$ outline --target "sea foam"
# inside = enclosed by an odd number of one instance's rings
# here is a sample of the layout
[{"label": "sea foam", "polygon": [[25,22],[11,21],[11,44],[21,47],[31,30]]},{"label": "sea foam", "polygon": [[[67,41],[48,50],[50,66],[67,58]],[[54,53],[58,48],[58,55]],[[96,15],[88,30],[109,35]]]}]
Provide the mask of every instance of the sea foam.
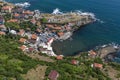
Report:
[{"label": "sea foam", "polygon": [[52,14],[62,14],[64,13],[59,11],[61,10],[58,8],[57,8],[53,10]]},{"label": "sea foam", "polygon": [[22,3],[15,3],[16,6],[23,7],[25,8],[30,7],[31,4],[29,2],[26,2]]},{"label": "sea foam", "polygon": [[[96,22],[97,18],[95,16],[95,14],[90,12],[84,12],[80,10],[75,10],[73,11],[69,11],[72,13],[76,13],[80,15],[90,15]],[[66,14],[63,12],[59,10],[61,9],[57,8],[53,10],[52,14],[55,14],[53,15],[58,14]],[[66,13],[68,13],[67,11]]]}]

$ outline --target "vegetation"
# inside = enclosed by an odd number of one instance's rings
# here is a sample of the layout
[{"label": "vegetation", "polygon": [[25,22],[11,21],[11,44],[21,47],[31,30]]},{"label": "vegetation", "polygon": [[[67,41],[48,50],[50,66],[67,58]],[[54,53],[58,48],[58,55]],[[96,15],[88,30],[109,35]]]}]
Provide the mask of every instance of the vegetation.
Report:
[{"label": "vegetation", "polygon": [[46,18],[42,18],[41,21],[42,23],[46,23],[47,21],[47,19]]},{"label": "vegetation", "polygon": [[11,28],[12,29],[16,29],[14,30],[18,29],[16,30],[20,29],[20,27],[18,23],[12,22],[7,22],[6,21],[5,26]]},{"label": "vegetation", "polygon": [[24,21],[20,23],[20,27],[25,30],[28,28],[32,29],[31,30],[31,31],[35,31],[37,28],[37,26],[32,24],[30,21]]},{"label": "vegetation", "polygon": [[78,62],[81,62],[77,65],[72,65],[71,63],[71,59],[72,61],[73,57],[67,57],[63,60],[56,60],[56,59],[52,57],[55,61],[56,62],[52,63],[41,61],[36,60],[32,59],[29,57],[23,54],[23,52],[17,47],[21,45],[19,44],[15,41],[19,39],[19,36],[17,36],[13,38],[11,34],[7,35],[9,36],[0,36],[0,42],[1,40],[0,46],[3,46],[1,47],[0,48],[0,80],[4,79],[9,80],[13,80],[11,79],[16,78],[18,80],[24,80],[21,76],[21,74],[26,74],[31,68],[35,68],[36,65],[41,64],[39,65],[44,65],[48,66],[47,70],[46,71],[46,80],[48,75],[51,70],[56,70],[58,71],[60,75],[58,79],[59,80],[87,80],[91,78],[97,78],[99,80],[110,80],[109,78],[102,73],[99,69],[95,69],[91,67],[91,64],[95,61],[100,62],[102,61],[98,58],[94,59],[89,59],[86,54],[88,53],[84,53],[79,57],[73,59],[80,61]]},{"label": "vegetation", "polygon": [[0,80],[5,80],[3,79],[8,80],[10,80],[12,78],[16,78],[18,80],[22,80],[22,77],[19,75],[24,74],[26,74],[29,69],[34,68],[37,64],[44,65],[49,65],[49,67],[52,63],[45,62],[43,61],[39,61],[32,59],[29,57],[23,54],[23,52],[17,47],[20,46],[17,42],[16,39],[18,37],[14,38],[7,36],[0,36],[0,42],[1,40],[0,45],[1,46],[3,47],[0,47]]},{"label": "vegetation", "polygon": [[82,56],[75,58],[74,59],[79,61],[80,63],[77,65],[75,65],[71,64],[71,59],[72,61],[73,57],[67,57],[63,60],[57,60],[54,64],[54,65],[48,67],[46,71],[46,80],[47,80],[47,77],[50,71],[52,70],[56,70],[58,71],[60,75],[58,79],[59,80],[94,80],[92,79],[101,80],[110,80],[110,78],[109,78],[105,75],[104,75],[100,69],[96,69],[91,67],[91,64],[95,62],[96,59],[98,63],[99,62],[100,62],[102,61],[98,59],[100,58],[93,59],[89,59],[87,55],[86,57],[86,53],[83,53],[81,54]]},{"label": "vegetation", "polygon": [[5,20],[5,21],[10,20],[12,16],[10,15],[12,14],[8,13],[3,16]]},{"label": "vegetation", "polygon": [[120,64],[118,64],[114,62],[109,62],[109,65],[113,67],[111,68],[115,68],[113,69],[120,71]]}]

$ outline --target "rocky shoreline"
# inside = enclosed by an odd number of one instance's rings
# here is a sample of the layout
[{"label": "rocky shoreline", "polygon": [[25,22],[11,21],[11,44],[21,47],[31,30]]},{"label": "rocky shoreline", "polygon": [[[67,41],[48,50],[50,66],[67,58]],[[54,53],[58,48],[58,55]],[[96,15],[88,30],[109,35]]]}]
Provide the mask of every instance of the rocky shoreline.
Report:
[{"label": "rocky shoreline", "polygon": [[[24,45],[21,46],[21,48],[26,48],[22,50],[25,51],[29,52],[29,48],[34,50],[38,52],[41,51],[39,52],[45,53],[50,56],[56,56],[51,45],[53,41],[58,40],[65,40],[71,37],[74,31],[78,30],[78,29],[84,25],[86,25],[92,23],[96,21],[94,14],[86,12],[69,12],[63,13],[61,12],[57,9],[54,10],[53,13],[42,13],[38,10],[31,11],[29,10],[24,9],[24,8],[17,5],[15,5],[11,3],[5,2],[1,2],[1,17],[2,25],[6,26],[5,27],[5,30],[2,30],[2,34],[3,33],[7,35],[7,33],[10,33],[16,35],[20,35],[21,37],[20,41],[23,40],[21,41],[25,40]],[[5,15],[10,16],[6,14],[10,14],[11,17],[8,17],[8,19],[6,19]],[[29,38],[27,39],[23,39],[23,37],[26,36]],[[27,44],[31,47],[29,47],[25,44]],[[20,33],[25,32],[22,34]],[[9,25],[10,23],[11,25],[11,26]],[[7,28],[8,26],[8,30]],[[11,27],[12,26],[14,27]]]}]

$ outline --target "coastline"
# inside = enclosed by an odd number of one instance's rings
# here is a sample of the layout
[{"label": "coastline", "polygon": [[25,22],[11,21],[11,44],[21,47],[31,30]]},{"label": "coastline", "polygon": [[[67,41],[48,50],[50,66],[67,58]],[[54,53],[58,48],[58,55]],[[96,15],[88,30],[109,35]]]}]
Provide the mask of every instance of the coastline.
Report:
[{"label": "coastline", "polygon": [[[74,79],[78,80],[82,79],[91,80],[95,79],[106,80],[113,80],[120,79],[120,68],[119,70],[120,65],[116,63],[115,64],[113,58],[120,58],[116,55],[120,53],[120,45],[114,44],[115,43],[98,46],[88,51],[84,51],[76,52],[76,54],[68,56],[66,55],[56,54],[53,49],[53,45],[55,41],[64,41],[68,39],[72,39],[70,37],[78,30],[79,30],[86,25],[90,24],[96,21],[91,15],[80,13],[72,12],[62,13],[57,10],[52,13],[38,13],[37,11],[23,10],[23,11],[19,13],[19,7],[14,8],[8,5],[7,8],[9,8],[7,11],[3,8],[7,6],[2,6],[1,14],[2,13],[3,13],[0,18],[1,24],[6,28],[0,30],[0,35],[1,43],[0,45],[3,46],[0,50],[1,54],[0,53],[0,58],[3,66],[1,66],[2,72],[0,78],[1,79],[9,79],[13,80],[17,79],[23,79],[21,78],[35,80],[44,79],[46,80],[51,79],[51,75],[53,74],[53,77],[56,73],[56,79],[53,80],[56,80],[57,78],[60,80],[74,80]],[[11,14],[12,17],[8,18],[9,19],[4,19],[6,15],[3,14],[9,14],[7,13]],[[20,28],[16,27],[17,26],[10,27],[9,28],[10,24],[14,25],[15,24],[19,25]],[[23,15],[22,17],[18,17],[18,16],[22,14]],[[18,8],[18,13],[16,10],[16,8]],[[9,23],[11,23],[9,24],[5,25],[3,24]],[[25,27],[26,25],[30,27]],[[17,13],[17,17],[16,17],[16,13]],[[8,43],[5,42],[8,41]],[[70,48],[69,49],[71,52]]]},{"label": "coastline", "polygon": [[[51,46],[53,42],[53,41],[57,40],[61,40],[63,41],[71,37],[73,33],[84,25],[85,25],[95,22],[96,20],[95,16],[91,13],[81,12],[71,12],[63,13],[58,10],[60,9],[56,9],[52,12],[54,13],[40,13],[40,12],[35,10],[31,12],[30,13],[30,9],[29,12],[31,17],[31,13],[33,17],[34,18],[38,20],[41,19],[46,19],[47,21],[46,23],[46,21],[41,23],[42,25],[42,23],[45,25],[42,27],[46,26],[48,30],[49,29],[54,29],[52,30],[56,32],[53,33],[55,33],[52,37],[44,38],[46,39],[44,43],[44,41],[42,42],[39,41],[43,39],[39,39],[42,37],[41,35],[45,36],[44,35],[48,36],[46,35],[50,34],[46,32],[46,30],[41,32],[38,34],[37,34],[38,36],[37,40],[36,40],[35,44],[33,44],[36,48],[38,44],[41,48],[42,45],[43,48],[47,48],[47,49],[40,52],[45,53],[51,56],[56,56],[56,55],[53,50],[53,47]],[[8,2],[4,2],[7,4],[10,6],[11,6],[15,7],[16,5],[13,4]],[[25,33],[25,36],[29,36],[30,37],[29,34],[30,33]],[[14,32],[18,32],[16,31],[14,30]],[[17,5],[18,6],[20,7],[21,6]],[[34,15],[33,15],[32,13],[34,13]],[[36,35],[36,32],[34,32],[35,33]],[[51,34],[52,32],[49,33]],[[30,46],[32,47],[31,44]],[[32,35],[31,33],[30,35]],[[32,38],[28,38],[30,39]],[[54,40],[51,40],[52,39]],[[46,42],[47,41],[49,42]]]}]

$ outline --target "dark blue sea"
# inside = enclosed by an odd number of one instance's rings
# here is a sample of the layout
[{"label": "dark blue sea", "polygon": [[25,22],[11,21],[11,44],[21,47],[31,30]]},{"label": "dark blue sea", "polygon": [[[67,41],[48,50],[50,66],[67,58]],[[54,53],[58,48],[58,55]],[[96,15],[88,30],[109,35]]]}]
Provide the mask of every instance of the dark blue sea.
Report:
[{"label": "dark blue sea", "polygon": [[80,10],[84,12],[91,12],[95,14],[97,18],[101,20],[102,21],[98,21],[92,24],[87,25],[83,27],[74,33],[71,39],[63,41],[64,42],[55,42],[53,45],[55,50],[54,50],[57,54],[72,55],[79,51],[85,51],[93,48],[99,45],[108,44],[113,42],[119,44],[120,44],[120,0],[5,0],[7,1],[15,3],[24,2],[28,2],[32,5],[27,9],[33,10],[36,9],[38,9],[42,12],[45,12],[52,13],[55,8],[59,8],[62,12],[67,12],[76,10]]}]

